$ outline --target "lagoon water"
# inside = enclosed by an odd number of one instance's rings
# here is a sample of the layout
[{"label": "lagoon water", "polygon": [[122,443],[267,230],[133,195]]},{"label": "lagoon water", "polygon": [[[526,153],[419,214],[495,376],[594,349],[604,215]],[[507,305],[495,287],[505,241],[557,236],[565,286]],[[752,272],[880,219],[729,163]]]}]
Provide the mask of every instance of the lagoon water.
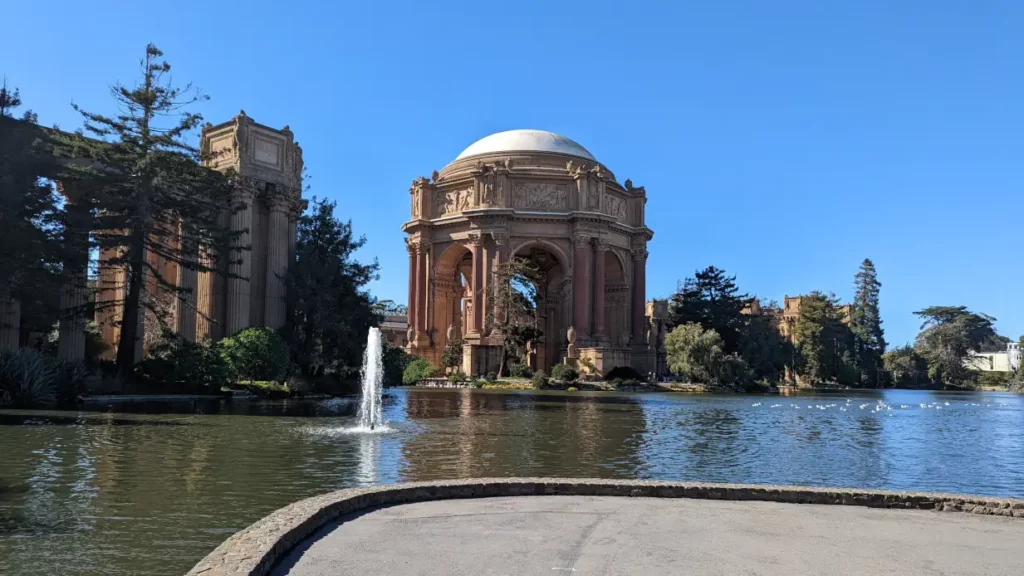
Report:
[{"label": "lagoon water", "polygon": [[656,394],[521,393],[460,390],[392,390],[384,400],[384,417],[391,431],[385,434],[353,434],[359,399],[174,405],[174,414],[146,414],[158,408],[144,405],[109,406],[81,412],[0,411],[0,574],[182,574],[229,535],[284,504],[322,492],[374,483],[468,477],[525,476],[632,478],[907,489],[1024,497],[1024,396],[994,393],[952,393],[916,391],[790,396],[735,396]]}]

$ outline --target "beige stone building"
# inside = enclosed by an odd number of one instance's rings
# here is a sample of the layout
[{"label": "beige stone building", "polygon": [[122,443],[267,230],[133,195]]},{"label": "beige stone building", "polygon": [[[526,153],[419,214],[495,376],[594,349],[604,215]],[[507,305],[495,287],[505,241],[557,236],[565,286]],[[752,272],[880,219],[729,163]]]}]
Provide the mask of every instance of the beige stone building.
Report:
[{"label": "beige stone building", "polygon": [[472,376],[497,371],[501,354],[500,337],[488,322],[488,285],[493,285],[496,266],[512,257],[530,258],[543,272],[543,341],[531,345],[528,355],[533,366],[546,371],[566,359],[589,358],[603,374],[617,366],[630,366],[645,374],[657,370],[656,355],[649,343],[645,296],[647,244],[654,234],[645,224],[646,191],[626,180],[621,185],[612,172],[582,146],[564,136],[537,130],[516,130],[494,134],[472,144],[439,172],[414,180],[410,189],[411,217],[401,228],[408,234],[409,268],[408,351],[437,363],[450,338],[464,339],[464,371]]},{"label": "beige stone building", "polygon": [[[782,308],[774,307],[762,307],[756,299],[751,301],[743,310],[743,314],[764,315],[770,317],[772,322],[787,341],[793,342],[796,323],[799,317],[803,296],[784,296]],[[837,307],[844,314],[844,322],[849,322],[852,316],[852,305],[844,304]]]},{"label": "beige stone building", "polygon": [[[252,326],[282,327],[286,319],[284,274],[294,255],[296,236],[296,221],[306,204],[302,197],[302,151],[289,128],[276,129],[256,123],[243,112],[231,120],[217,125],[206,124],[201,133],[201,149],[212,159],[207,166],[218,171],[236,170],[240,183],[235,190],[236,209],[223,217],[230,230],[241,233],[237,240],[239,246],[249,246],[226,264],[230,276],[211,272],[199,273],[152,253],[147,254],[148,263],[161,271],[163,278],[190,292],[180,299],[171,290],[162,290],[155,278],[148,278],[147,297],[156,299],[155,306],[164,308],[171,328],[186,340],[220,339]],[[100,253],[97,301],[123,301],[124,270],[105,264],[112,254]],[[122,311],[119,307],[99,307],[96,319],[103,332],[104,340],[112,346],[111,356],[116,354]],[[156,335],[146,334],[147,323],[140,314],[139,334],[136,343],[136,358],[141,359]]]}]

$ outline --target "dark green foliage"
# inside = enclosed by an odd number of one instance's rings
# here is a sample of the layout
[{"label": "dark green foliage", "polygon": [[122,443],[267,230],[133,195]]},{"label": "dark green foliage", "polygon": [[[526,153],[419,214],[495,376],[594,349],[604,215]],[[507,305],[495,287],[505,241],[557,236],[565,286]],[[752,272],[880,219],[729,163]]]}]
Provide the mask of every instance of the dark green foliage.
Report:
[{"label": "dark green foliage", "polygon": [[393,345],[385,341],[382,356],[382,361],[384,372],[384,386],[397,386],[403,384],[403,374],[406,368],[413,359],[401,347]]},{"label": "dark green foliage", "polygon": [[665,344],[669,369],[688,382],[706,384],[713,387],[740,388],[750,381],[749,369],[741,357],[724,352],[724,343],[715,331],[704,329],[700,324],[688,323],[674,328],[666,338]]},{"label": "dark green foliage", "polygon": [[497,373],[492,371],[487,373],[486,376],[487,381],[492,382],[496,382],[500,379]]},{"label": "dark green foliage", "polygon": [[747,364],[753,379],[760,382],[771,383],[778,382],[783,376],[786,365],[792,362],[793,354],[793,346],[783,338],[779,331],[766,316],[751,315],[746,318],[746,322],[741,337],[739,355]]},{"label": "dark green foliage", "polygon": [[375,312],[382,316],[406,316],[408,313],[408,309],[406,305],[399,304],[390,299],[386,299],[375,302],[373,306]]},{"label": "dark green foliage", "polygon": [[548,386],[548,378],[546,373],[542,370],[537,370],[533,375],[531,379],[534,389],[543,389]]},{"label": "dark green foliage", "polygon": [[92,374],[82,363],[62,361],[38,351],[26,348],[16,352],[0,351],[0,407],[27,408],[50,408],[56,406],[72,406],[77,402],[77,397],[85,391],[85,383]]},{"label": "dark green foliage", "polygon": [[454,383],[458,383],[463,382],[469,380],[465,373],[457,369],[448,374],[447,378],[449,382]]},{"label": "dark green foliage", "polygon": [[379,267],[376,260],[369,264],[362,264],[354,259],[354,253],[365,244],[365,238],[354,237],[350,222],[342,222],[334,216],[335,202],[314,200],[310,211],[298,219],[297,227],[296,259],[289,268],[287,279],[288,323],[285,334],[291,350],[292,359],[304,375],[311,376],[332,372],[342,374],[355,371],[361,366],[367,331],[380,322],[372,299],[366,288],[367,284],[377,277]]},{"label": "dark green foliage", "polygon": [[219,343],[208,342],[198,343],[186,341],[170,335],[153,347],[146,358],[136,366],[136,378],[150,392],[219,394],[222,387],[234,385],[239,375]]},{"label": "dark green foliage", "polygon": [[605,376],[605,380],[613,380],[617,379],[624,380],[636,380],[641,382],[645,380],[644,376],[630,366],[617,366],[608,372]]},{"label": "dark green foliage", "polygon": [[237,374],[238,378],[243,380],[282,381],[287,377],[290,367],[288,346],[278,332],[270,328],[262,327],[253,327],[244,330],[231,337],[219,341],[220,349]]},{"label": "dark green foliage", "polygon": [[402,383],[407,386],[414,385],[419,381],[426,378],[432,378],[437,376],[441,370],[425,359],[416,357],[405,368],[402,378]]},{"label": "dark green foliage", "polygon": [[801,299],[800,313],[794,332],[796,357],[794,363],[798,374],[811,383],[835,382],[846,385],[858,385],[854,360],[853,334],[844,321],[844,315],[835,296],[815,291]]},{"label": "dark green foliage", "polygon": [[877,388],[883,385],[886,377],[882,358],[886,347],[879,308],[879,296],[881,284],[878,280],[873,262],[869,259],[865,259],[855,277],[855,293],[849,327],[854,336],[854,349],[853,353],[856,367],[859,372],[859,382],[860,386]]},{"label": "dark green foliage", "polygon": [[[211,157],[190,144],[203,120],[199,114],[187,111],[188,106],[207,99],[189,86],[180,89],[169,84],[170,65],[162,59],[162,51],[149,44],[141,62],[141,78],[133,89],[118,83],[110,89],[118,114],[109,117],[75,108],[82,115],[88,138],[80,134],[57,136],[55,150],[61,158],[76,159],[61,176],[63,181],[78,181],[89,193],[73,205],[76,209],[74,231],[91,228],[96,247],[110,256],[107,265],[125,268],[127,284],[124,299],[96,298],[106,306],[122,306],[117,362],[119,375],[127,381],[132,378],[139,313],[148,313],[162,326],[168,311],[158,295],[179,291],[174,278],[164,278],[164,270],[146,259],[150,253],[188,269],[218,272],[221,259],[235,259],[247,246],[237,245],[238,233],[229,233],[222,223],[222,215],[240,207],[232,192],[243,183],[200,164]],[[99,286],[100,291],[110,293],[121,286]]]},{"label": "dark green foliage", "polygon": [[972,388],[976,384],[977,372],[965,366],[964,362],[972,350],[978,350],[983,343],[988,342],[996,335],[993,326],[995,318],[984,314],[973,313],[963,306],[934,306],[914,313],[923,319],[922,330],[919,334],[915,343],[915,348],[927,361],[930,381],[948,386],[963,388]]},{"label": "dark green foliage", "polygon": [[553,367],[551,377],[555,380],[567,384],[575,383],[579,378],[579,373],[576,369],[569,365],[562,363],[563,364],[558,364]]},{"label": "dark green foliage", "polygon": [[720,336],[726,353],[733,354],[739,351],[745,319],[741,313],[750,299],[749,295],[740,293],[735,283],[735,276],[727,276],[724,270],[711,266],[701,271],[697,271],[693,277],[687,278],[670,299],[669,308],[669,324],[673,327],[689,323],[699,324],[706,330],[712,330]]},{"label": "dark green foliage", "polygon": [[533,373],[529,365],[524,362],[514,362],[509,365],[509,375],[516,378],[530,378]]},{"label": "dark green foliage", "polygon": [[1014,380],[1014,373],[1010,372],[979,371],[976,377],[977,386],[981,388],[995,388],[1010,387]]},{"label": "dark green foliage", "polygon": [[442,359],[441,357],[442,366],[446,369],[450,369],[460,367],[463,361],[463,343],[462,339],[455,339],[448,343],[442,353]]},{"label": "dark green foliage", "polygon": [[884,367],[887,373],[891,385],[897,388],[914,388],[927,387],[929,383],[928,368],[926,360],[910,345],[897,347],[883,355]]}]

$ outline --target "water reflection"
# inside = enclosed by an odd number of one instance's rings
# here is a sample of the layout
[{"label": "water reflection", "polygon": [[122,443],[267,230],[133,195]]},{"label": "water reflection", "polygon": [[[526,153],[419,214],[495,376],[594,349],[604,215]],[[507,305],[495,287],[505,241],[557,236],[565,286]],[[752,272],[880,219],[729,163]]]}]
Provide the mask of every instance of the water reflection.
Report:
[{"label": "water reflection", "polygon": [[[1013,395],[888,392],[857,397],[823,396],[774,397],[499,393],[479,391],[412,390],[392,392],[384,401],[384,415],[392,431],[386,434],[351,434],[357,407],[352,400],[182,404],[171,414],[151,414],[155,405],[100,406],[93,412],[0,412],[0,574],[180,574],[230,534],[281,505],[322,492],[373,483],[465,477],[538,476],[639,478],[921,489],[1024,497],[1024,400]],[[894,409],[876,410],[879,399]]]}]

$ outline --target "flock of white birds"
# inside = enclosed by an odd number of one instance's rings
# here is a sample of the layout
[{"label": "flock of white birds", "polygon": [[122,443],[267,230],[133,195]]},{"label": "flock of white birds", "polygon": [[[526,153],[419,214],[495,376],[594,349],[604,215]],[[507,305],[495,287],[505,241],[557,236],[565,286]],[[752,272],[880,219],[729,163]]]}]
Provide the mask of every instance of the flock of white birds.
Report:
[{"label": "flock of white birds", "polygon": [[[797,410],[828,410],[837,409],[841,412],[865,410],[871,413],[887,413],[890,417],[895,410],[926,409],[943,410],[957,405],[992,408],[998,406],[1009,406],[1005,403],[985,403],[963,402],[941,402],[910,404],[889,404],[880,399],[874,402],[855,403],[854,399],[846,398],[844,403],[810,404],[789,403],[787,408]],[[787,409],[786,403],[776,403],[768,406],[769,409]],[[751,407],[764,407],[764,402],[756,402]]]}]

